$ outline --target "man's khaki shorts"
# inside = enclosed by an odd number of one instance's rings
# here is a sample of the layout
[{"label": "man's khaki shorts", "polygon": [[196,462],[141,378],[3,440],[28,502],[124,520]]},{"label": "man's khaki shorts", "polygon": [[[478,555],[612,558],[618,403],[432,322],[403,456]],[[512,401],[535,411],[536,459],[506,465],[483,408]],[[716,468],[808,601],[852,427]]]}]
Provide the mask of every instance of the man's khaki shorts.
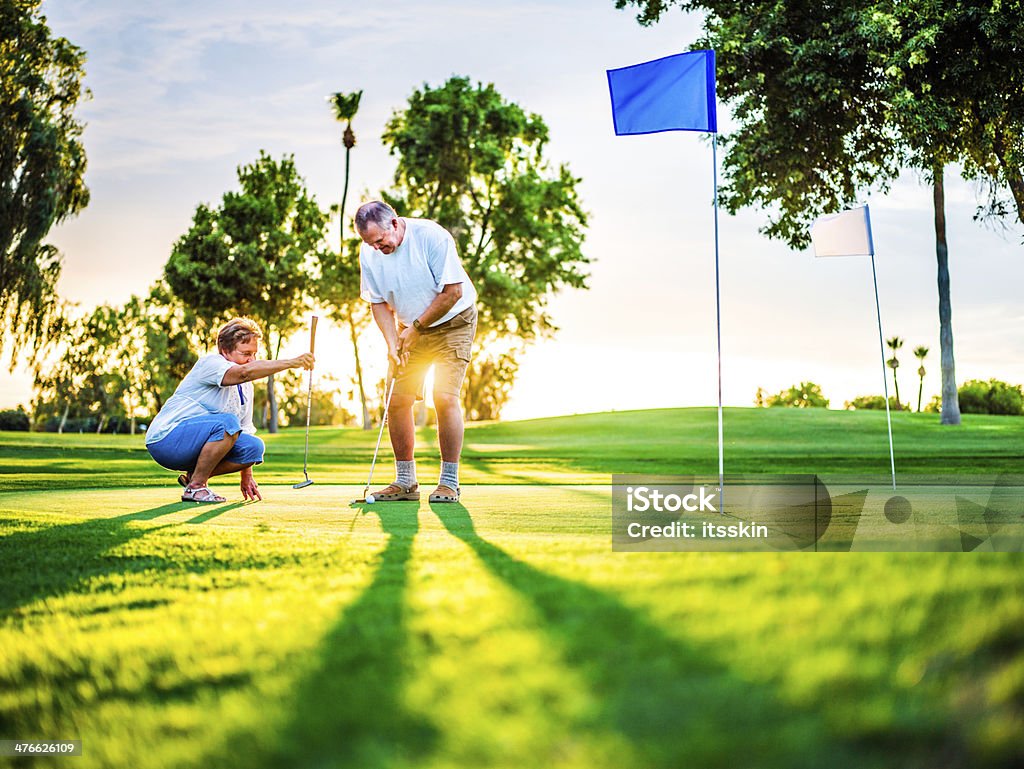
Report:
[{"label": "man's khaki shorts", "polygon": [[433,390],[435,394],[459,395],[471,355],[471,350],[477,327],[477,312],[475,307],[470,307],[452,318],[446,327],[436,332],[421,334],[412,349],[406,365],[398,369],[394,391],[399,394],[414,395],[420,400],[423,396],[423,385],[428,368],[436,363]]}]

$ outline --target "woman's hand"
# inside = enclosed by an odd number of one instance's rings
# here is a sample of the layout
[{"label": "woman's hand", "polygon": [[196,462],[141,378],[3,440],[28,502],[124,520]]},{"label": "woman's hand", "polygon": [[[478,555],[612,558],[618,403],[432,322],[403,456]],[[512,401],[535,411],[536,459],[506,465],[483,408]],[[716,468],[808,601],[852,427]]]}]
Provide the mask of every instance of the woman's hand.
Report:
[{"label": "woman's hand", "polygon": [[241,471],[240,487],[244,500],[259,501],[263,499],[259,491],[258,485],[255,480],[251,468],[246,468]]}]

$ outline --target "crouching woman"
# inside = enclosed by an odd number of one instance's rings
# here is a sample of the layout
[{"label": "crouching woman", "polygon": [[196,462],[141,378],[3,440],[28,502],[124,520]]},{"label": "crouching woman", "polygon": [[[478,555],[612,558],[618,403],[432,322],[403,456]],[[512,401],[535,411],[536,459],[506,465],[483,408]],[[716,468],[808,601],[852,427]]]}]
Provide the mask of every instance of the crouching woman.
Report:
[{"label": "crouching woman", "polygon": [[181,501],[216,504],[227,500],[209,489],[208,482],[214,476],[240,472],[240,485],[243,499],[256,501],[262,498],[251,467],[263,461],[264,445],[253,424],[253,381],[292,368],[313,369],[314,359],[312,353],[304,353],[296,358],[276,360],[256,360],[262,334],[256,323],[248,318],[235,318],[220,328],[217,338],[218,352],[200,358],[159,412],[146,433],[146,447],[156,462],[167,469],[181,471],[178,481],[184,488]]}]

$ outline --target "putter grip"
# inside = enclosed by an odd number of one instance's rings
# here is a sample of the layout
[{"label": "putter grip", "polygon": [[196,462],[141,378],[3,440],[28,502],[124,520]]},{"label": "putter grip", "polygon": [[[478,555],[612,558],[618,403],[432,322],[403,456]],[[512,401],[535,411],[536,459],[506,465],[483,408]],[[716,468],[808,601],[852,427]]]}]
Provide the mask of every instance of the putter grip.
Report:
[{"label": "putter grip", "polygon": [[310,349],[310,353],[314,353],[316,331],[318,319],[318,316],[313,315],[311,323]]}]

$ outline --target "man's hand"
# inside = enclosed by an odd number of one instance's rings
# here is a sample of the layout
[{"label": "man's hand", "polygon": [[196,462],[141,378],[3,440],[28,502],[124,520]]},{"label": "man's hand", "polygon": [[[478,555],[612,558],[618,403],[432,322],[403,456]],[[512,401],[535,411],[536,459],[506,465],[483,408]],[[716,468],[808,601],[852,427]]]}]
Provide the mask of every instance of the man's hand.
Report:
[{"label": "man's hand", "polygon": [[240,487],[244,500],[259,501],[263,499],[259,491],[258,485],[255,480],[251,468],[246,468],[241,471]]},{"label": "man's hand", "polygon": [[291,360],[291,368],[302,368],[308,370],[310,370],[314,368],[315,359],[313,354],[307,352]]},{"label": "man's hand", "polygon": [[[409,352],[408,348],[396,347],[389,345],[388,356],[390,364],[397,368],[405,365],[409,357]],[[401,340],[397,343],[401,346]]]},{"label": "man's hand", "polygon": [[404,356],[403,366],[407,360],[410,352],[420,338],[421,335],[414,327],[410,326],[403,330],[399,336],[398,343],[399,354]]}]

